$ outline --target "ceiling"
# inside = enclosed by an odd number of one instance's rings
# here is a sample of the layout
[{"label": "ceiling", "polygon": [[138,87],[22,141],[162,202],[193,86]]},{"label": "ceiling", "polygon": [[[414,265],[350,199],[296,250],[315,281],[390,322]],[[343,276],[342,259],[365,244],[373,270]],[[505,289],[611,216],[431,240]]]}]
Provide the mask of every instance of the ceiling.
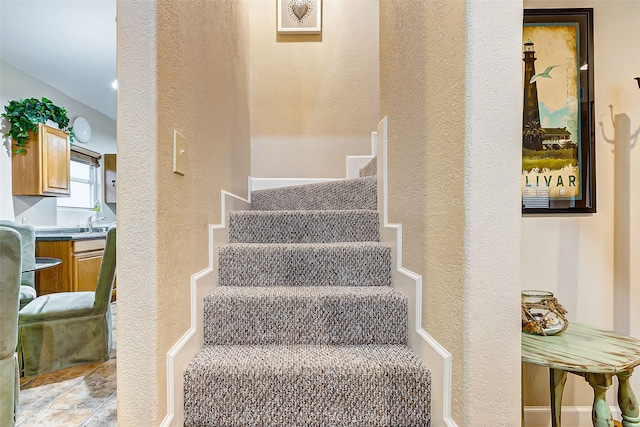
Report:
[{"label": "ceiling", "polygon": [[116,116],[116,91],[110,86],[116,78],[116,0],[0,0],[0,58],[15,67],[50,85],[78,101],[89,106],[115,120]]}]

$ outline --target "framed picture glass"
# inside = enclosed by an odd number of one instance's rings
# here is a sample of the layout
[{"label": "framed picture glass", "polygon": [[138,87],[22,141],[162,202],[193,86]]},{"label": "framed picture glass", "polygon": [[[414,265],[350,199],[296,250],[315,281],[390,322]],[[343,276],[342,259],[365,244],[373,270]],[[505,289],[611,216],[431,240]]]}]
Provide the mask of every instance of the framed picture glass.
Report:
[{"label": "framed picture glass", "polygon": [[523,36],[523,67],[522,72],[524,96],[523,102],[522,143],[522,210],[524,214],[557,213],[594,213],[596,209],[595,162],[595,139],[593,87],[593,9],[527,9],[524,13]]}]

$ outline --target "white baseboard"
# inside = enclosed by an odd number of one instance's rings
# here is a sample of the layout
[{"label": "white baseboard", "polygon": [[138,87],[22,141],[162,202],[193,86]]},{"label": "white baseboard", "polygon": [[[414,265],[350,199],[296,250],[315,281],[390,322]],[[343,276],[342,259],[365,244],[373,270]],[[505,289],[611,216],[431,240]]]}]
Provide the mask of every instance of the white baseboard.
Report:
[{"label": "white baseboard", "polygon": [[205,296],[217,287],[218,277],[218,248],[228,242],[228,231],[227,227],[229,211],[250,209],[250,202],[223,190],[221,190],[221,224],[209,225],[209,264],[207,268],[191,276],[190,293],[191,319],[190,328],[174,345],[167,354],[167,414],[160,425],[163,427],[184,425],[183,407],[184,403],[183,380],[183,372],[188,364],[203,346],[204,300]]},{"label": "white baseboard", "polygon": [[257,178],[249,177],[250,186],[249,191],[252,191],[291,186],[327,182],[344,180],[341,178]]},{"label": "white baseboard", "polygon": [[[563,406],[561,415],[562,423],[562,427],[579,427],[592,426],[591,412],[592,406]],[[551,412],[549,407],[531,406],[524,407],[525,427],[551,427]],[[614,419],[621,420],[622,416],[618,407],[610,407]]]},{"label": "white baseboard", "polygon": [[386,117],[379,123],[377,132],[371,138],[377,142],[377,174],[378,208],[381,214],[381,242],[391,246],[392,256],[392,286],[407,297],[409,304],[409,346],[425,363],[431,373],[431,426],[436,427],[458,427],[451,417],[452,356],[434,339],[421,327],[422,311],[422,276],[402,267],[402,226],[398,224],[389,224],[388,219],[388,185],[387,162],[387,121]]}]

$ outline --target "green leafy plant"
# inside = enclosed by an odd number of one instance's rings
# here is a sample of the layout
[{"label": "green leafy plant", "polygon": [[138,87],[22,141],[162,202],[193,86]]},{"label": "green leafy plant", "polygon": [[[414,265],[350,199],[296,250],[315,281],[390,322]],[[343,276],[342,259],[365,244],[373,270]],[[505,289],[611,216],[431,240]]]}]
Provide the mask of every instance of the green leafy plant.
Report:
[{"label": "green leafy plant", "polygon": [[0,115],[7,119],[10,125],[10,130],[4,135],[11,138],[16,148],[13,149],[14,154],[22,154],[26,153],[26,147],[29,137],[29,132],[37,133],[39,123],[47,123],[49,120],[57,124],[59,129],[70,134],[70,142],[73,142],[74,133],[73,128],[69,126],[69,120],[66,109],[56,106],[48,99],[44,97],[40,100],[34,98],[30,98],[18,101],[12,101],[4,107],[5,112]]}]

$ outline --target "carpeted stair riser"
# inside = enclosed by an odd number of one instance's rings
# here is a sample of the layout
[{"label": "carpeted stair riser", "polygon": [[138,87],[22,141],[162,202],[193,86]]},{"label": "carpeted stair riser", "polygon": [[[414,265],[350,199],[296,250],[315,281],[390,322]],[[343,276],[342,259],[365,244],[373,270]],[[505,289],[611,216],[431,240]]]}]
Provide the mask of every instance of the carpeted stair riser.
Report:
[{"label": "carpeted stair riser", "polygon": [[371,426],[424,427],[430,425],[429,405],[430,397],[430,373],[408,347],[389,345],[365,346],[286,346],[221,346],[204,346],[185,371],[185,426],[256,426],[307,427],[332,426]]},{"label": "carpeted stair riser", "polygon": [[377,172],[377,156],[375,156],[369,163],[359,170],[359,176],[361,177],[376,176]]},{"label": "carpeted stair riser", "polygon": [[352,179],[279,188],[253,191],[251,195],[252,209],[265,211],[270,210],[354,210],[358,209],[377,210],[377,190],[375,177],[364,177]]},{"label": "carpeted stair riser", "polygon": [[390,287],[237,287],[220,286],[205,298],[205,345],[234,344],[401,344],[407,344],[407,302],[405,296]]},{"label": "carpeted stair riser", "polygon": [[379,241],[379,215],[377,211],[331,210],[333,211],[237,211],[229,213],[229,243],[311,243]]},{"label": "carpeted stair riser", "polygon": [[219,248],[219,286],[391,286],[391,249],[387,246],[374,242],[356,242],[354,243],[307,244],[249,244],[241,243],[224,245]]}]

